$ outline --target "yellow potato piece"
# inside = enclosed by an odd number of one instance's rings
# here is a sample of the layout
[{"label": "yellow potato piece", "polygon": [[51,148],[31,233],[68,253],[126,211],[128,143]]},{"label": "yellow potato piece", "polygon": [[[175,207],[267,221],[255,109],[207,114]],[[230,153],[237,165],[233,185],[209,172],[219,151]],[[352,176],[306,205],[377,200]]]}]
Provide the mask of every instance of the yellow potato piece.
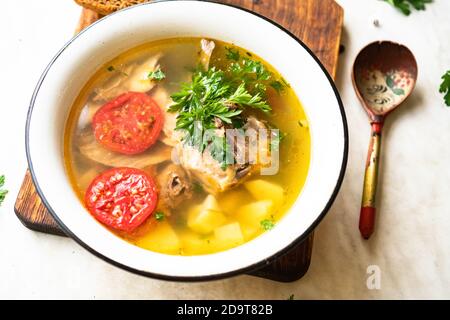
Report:
[{"label": "yellow potato piece", "polygon": [[262,228],[261,228],[260,224],[256,225],[252,225],[242,224],[241,226],[241,230],[245,240],[248,241],[254,238],[260,233],[262,232]]},{"label": "yellow potato piece", "polygon": [[251,198],[251,195],[244,189],[240,189],[238,190],[232,190],[225,193],[221,195],[218,199],[220,206],[225,213],[230,215],[234,215],[239,206],[242,202],[244,200]]},{"label": "yellow potato piece", "polygon": [[202,205],[204,209],[208,210],[217,211],[221,211],[221,209],[217,200],[213,195],[208,195],[204,201]]},{"label": "yellow potato piece", "polygon": [[171,226],[167,221],[161,221],[163,222],[158,222],[154,229],[150,230],[145,236],[138,240],[136,244],[141,247],[150,250],[163,253],[178,253],[180,248],[180,241],[176,233]]},{"label": "yellow potato piece", "polygon": [[215,239],[214,244],[215,245],[222,249],[232,248],[241,244],[244,242],[244,237],[241,230],[239,222],[235,222],[220,227],[215,229],[214,232]]},{"label": "yellow potato piece", "polygon": [[262,220],[269,218],[272,213],[273,207],[273,201],[269,200],[262,200],[264,201],[259,201],[248,204],[241,207],[237,210],[237,219],[241,222],[247,226],[255,226],[259,227]]},{"label": "yellow potato piece", "polygon": [[267,180],[258,179],[256,180],[252,180],[244,183],[244,187],[248,190],[255,199],[260,200],[269,200],[267,199],[273,200],[274,204],[279,205],[282,203],[284,196],[284,189],[280,186],[274,183],[266,181]]},{"label": "yellow potato piece", "polygon": [[190,229],[199,233],[203,234],[207,234],[212,232],[216,228],[222,225],[226,222],[226,218],[223,214],[218,205],[217,201],[214,196],[208,195],[204,202],[199,208],[199,210],[193,210],[189,213],[188,218],[187,224]]},{"label": "yellow potato piece", "polygon": [[216,250],[212,244],[210,239],[191,231],[187,231],[180,234],[180,238],[183,254],[191,255],[200,254],[210,253]]}]

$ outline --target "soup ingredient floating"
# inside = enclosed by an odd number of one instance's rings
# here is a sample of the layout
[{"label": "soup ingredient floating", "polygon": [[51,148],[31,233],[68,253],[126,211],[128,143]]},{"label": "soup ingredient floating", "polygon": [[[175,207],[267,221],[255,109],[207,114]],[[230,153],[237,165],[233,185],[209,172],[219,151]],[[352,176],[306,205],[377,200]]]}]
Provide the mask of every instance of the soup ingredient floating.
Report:
[{"label": "soup ingredient floating", "polygon": [[163,125],[163,116],[161,111],[157,104],[147,95],[143,93],[131,92],[120,95],[115,99],[107,103],[96,112],[93,119],[93,125],[95,137],[102,145],[108,149],[119,153],[132,155],[143,152],[151,146],[157,141]]},{"label": "soup ingredient floating", "polygon": [[85,204],[90,213],[101,222],[114,229],[127,232],[131,232],[140,225],[152,214],[156,207],[157,201],[157,194],[156,185],[153,179],[141,170],[129,168],[115,168],[106,171],[96,177],[87,190],[85,197]]}]

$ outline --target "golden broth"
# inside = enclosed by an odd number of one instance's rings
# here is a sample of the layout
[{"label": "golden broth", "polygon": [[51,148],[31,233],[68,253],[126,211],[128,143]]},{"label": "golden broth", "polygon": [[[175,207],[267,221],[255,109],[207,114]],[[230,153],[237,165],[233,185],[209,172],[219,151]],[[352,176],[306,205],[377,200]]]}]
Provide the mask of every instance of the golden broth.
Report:
[{"label": "golden broth", "polygon": [[[274,90],[268,89],[268,100],[273,112],[269,115],[256,111],[249,111],[260,119],[265,119],[278,128],[286,135],[280,144],[280,161],[278,174],[271,176],[252,175],[247,184],[242,184],[216,196],[221,214],[219,226],[212,232],[190,226],[189,215],[198,214],[199,206],[208,195],[196,181],[194,185],[194,196],[177,207],[161,221],[155,220],[155,214],[130,234],[109,229],[127,241],[150,250],[168,254],[193,255],[217,252],[239,245],[256,237],[265,231],[263,220],[277,223],[292,205],[298,196],[306,180],[310,158],[310,135],[305,113],[293,90],[288,88],[279,94]],[[67,171],[74,189],[80,199],[84,204],[84,195],[89,184],[96,176],[110,167],[93,161],[85,157],[80,151],[80,140],[83,132],[90,129],[90,123],[85,118],[89,111],[89,105],[94,105],[93,100],[97,89],[119,73],[124,73],[129,66],[135,63],[139,64],[147,58],[158,53],[163,53],[160,64],[166,75],[166,79],[157,84],[171,94],[179,90],[181,82],[190,81],[190,73],[186,70],[195,68],[198,60],[200,38],[182,38],[158,41],[146,44],[125,52],[107,63],[94,74],[81,91],[72,108],[67,123],[65,133],[65,160]],[[211,59],[210,65],[218,67],[226,67],[225,48],[232,46],[216,40],[216,46]],[[275,69],[255,55],[239,48],[240,53],[262,62],[267,69],[274,73],[276,77],[281,78]],[[275,185],[274,192],[265,195],[257,190],[270,190],[271,185]],[[273,199],[280,187],[283,191],[280,199]],[[252,184],[256,180],[261,180],[272,184],[266,185],[257,182]],[[263,206],[268,201],[273,201],[273,206]],[[250,190],[257,194],[260,199],[255,199]],[[154,88],[148,94],[153,97]]]}]

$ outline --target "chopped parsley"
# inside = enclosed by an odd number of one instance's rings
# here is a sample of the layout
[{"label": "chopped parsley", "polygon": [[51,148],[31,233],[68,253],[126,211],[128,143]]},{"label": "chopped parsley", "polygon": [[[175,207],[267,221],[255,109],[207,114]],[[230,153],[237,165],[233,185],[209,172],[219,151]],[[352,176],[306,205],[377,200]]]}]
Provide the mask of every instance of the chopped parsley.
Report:
[{"label": "chopped parsley", "polygon": [[287,300],[294,300],[295,296],[294,294],[291,294]]},{"label": "chopped parsley", "polygon": [[266,231],[268,231],[274,228],[275,224],[273,220],[271,219],[265,219],[260,222],[260,224],[261,228]]},{"label": "chopped parsley", "polygon": [[158,221],[160,221],[164,220],[165,216],[164,212],[158,211],[155,214],[155,219]]},{"label": "chopped parsley", "polygon": [[444,100],[447,106],[450,106],[450,70],[448,70],[442,77],[443,82],[441,83],[439,91],[440,93],[445,94],[444,96]]},{"label": "chopped parsley", "polygon": [[164,72],[159,68],[155,71],[149,72],[148,77],[148,79],[153,80],[160,81],[164,79],[165,79],[166,76]]},{"label": "chopped parsley", "polygon": [[112,66],[110,66],[106,69],[110,72],[111,72],[115,71],[115,67],[111,65]]},{"label": "chopped parsley", "polygon": [[5,199],[6,195],[8,192],[8,190],[3,189],[3,187],[5,183],[5,177],[6,176],[2,175],[0,177],[0,205],[2,204]]},{"label": "chopped parsley", "polygon": [[411,10],[411,5],[414,9],[419,10],[425,10],[426,8],[426,4],[432,3],[434,1],[432,0],[383,0],[399,10],[405,15],[410,15],[412,11]]}]

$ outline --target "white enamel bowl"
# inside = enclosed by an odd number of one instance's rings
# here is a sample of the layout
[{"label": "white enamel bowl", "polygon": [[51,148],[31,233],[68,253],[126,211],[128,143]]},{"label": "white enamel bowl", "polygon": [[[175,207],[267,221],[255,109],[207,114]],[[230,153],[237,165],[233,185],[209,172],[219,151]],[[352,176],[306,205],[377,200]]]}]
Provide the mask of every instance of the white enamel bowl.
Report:
[{"label": "white enamel bowl", "polygon": [[[337,91],[329,75],[306,46],[292,35],[275,24],[255,14],[229,6],[207,2],[187,1],[164,1],[135,6],[102,19],[75,37],[58,52],[43,74],[33,95],[27,120],[26,135],[27,156],[34,183],[46,206],[64,230],[81,245],[99,257],[127,270],[156,278],[189,281],[215,279],[242,273],[265,265],[306,237],[317,225],[329,209],[340,187],[346,166],[348,138],[344,111]],[[273,65],[287,80],[300,98],[309,120],[312,139],[311,165],[305,186],[292,208],[273,230],[239,247],[223,252],[200,256],[173,256],[151,252],[132,245],[114,235],[100,224],[85,210],[72,189],[65,171],[63,159],[63,131],[70,107],[85,83],[102,64],[130,48],[157,39],[190,36],[205,37],[233,43],[257,54]]]}]

